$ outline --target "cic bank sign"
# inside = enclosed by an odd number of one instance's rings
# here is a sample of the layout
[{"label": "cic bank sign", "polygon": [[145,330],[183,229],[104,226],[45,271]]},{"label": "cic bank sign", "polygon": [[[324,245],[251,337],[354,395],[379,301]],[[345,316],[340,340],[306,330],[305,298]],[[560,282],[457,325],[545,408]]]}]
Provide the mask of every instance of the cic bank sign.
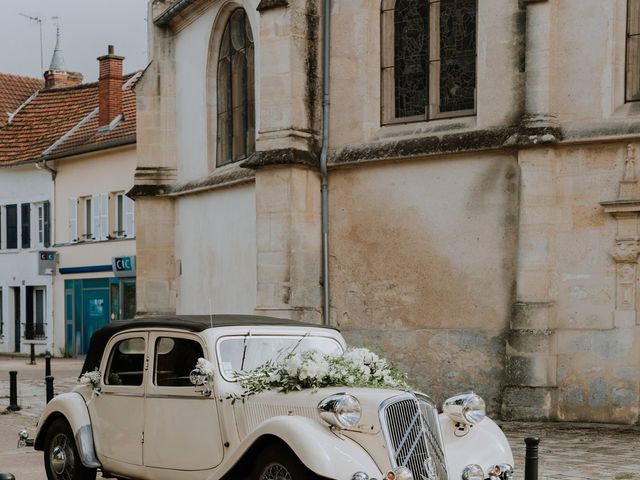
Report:
[{"label": "cic bank sign", "polygon": [[114,275],[117,277],[136,277],[136,265],[135,256],[125,256],[121,257],[112,257],[112,264]]}]

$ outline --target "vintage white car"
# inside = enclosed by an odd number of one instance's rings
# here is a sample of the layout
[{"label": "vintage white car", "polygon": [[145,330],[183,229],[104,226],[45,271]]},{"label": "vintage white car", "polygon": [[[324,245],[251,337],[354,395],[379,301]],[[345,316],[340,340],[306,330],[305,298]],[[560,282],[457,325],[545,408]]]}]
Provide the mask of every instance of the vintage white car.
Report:
[{"label": "vintage white car", "polygon": [[[56,396],[47,406],[40,419],[35,438],[35,448],[44,451],[44,463],[49,480],[94,480],[99,469],[105,478],[187,480],[247,479],[252,480],[408,480],[457,480],[512,479],[513,457],[506,439],[499,427],[484,414],[484,400],[472,393],[460,394],[444,402],[442,414],[428,397],[418,392],[376,388],[331,387],[283,393],[269,390],[235,402],[231,397],[243,394],[233,372],[254,369],[284,350],[317,351],[338,355],[347,348],[344,339],[336,329],[275,318],[243,315],[216,315],[143,318],[112,323],[94,333],[82,372],[99,374],[99,386],[82,384],[71,392]],[[217,367],[209,385],[194,380],[192,370],[201,357]]]}]

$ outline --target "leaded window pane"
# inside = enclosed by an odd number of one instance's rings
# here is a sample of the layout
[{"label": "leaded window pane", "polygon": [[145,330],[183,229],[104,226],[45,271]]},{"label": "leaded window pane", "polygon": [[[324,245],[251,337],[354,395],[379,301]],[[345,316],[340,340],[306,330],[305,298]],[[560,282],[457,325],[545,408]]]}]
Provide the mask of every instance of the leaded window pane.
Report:
[{"label": "leaded window pane", "polygon": [[446,0],[440,2],[440,108],[440,112],[449,112],[474,109],[475,103],[476,68],[476,0]]},{"label": "leaded window pane", "polygon": [[626,101],[640,101],[640,0],[628,0],[627,25],[626,82]]},{"label": "leaded window pane", "polygon": [[424,0],[398,0],[395,5],[394,26],[395,106],[395,118],[401,118],[425,114],[425,109],[428,102],[428,60],[427,56],[429,39],[428,14],[428,3]]},{"label": "leaded window pane", "polygon": [[425,119],[458,112],[465,114],[475,109],[476,72],[477,0],[383,0],[381,12],[382,60],[382,109],[384,122],[396,119]]},{"label": "leaded window pane", "polygon": [[241,9],[237,9],[231,16],[228,21],[221,40],[218,64],[218,110],[217,114],[218,134],[217,165],[222,165],[243,159],[255,150],[254,52],[253,39],[249,22],[245,12]]}]

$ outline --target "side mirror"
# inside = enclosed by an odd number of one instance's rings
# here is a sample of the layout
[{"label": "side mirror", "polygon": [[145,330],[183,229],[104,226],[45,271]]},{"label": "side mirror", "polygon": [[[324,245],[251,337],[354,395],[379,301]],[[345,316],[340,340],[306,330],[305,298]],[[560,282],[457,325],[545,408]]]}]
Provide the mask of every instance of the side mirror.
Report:
[{"label": "side mirror", "polygon": [[205,375],[200,373],[198,369],[195,369],[190,372],[189,378],[191,383],[196,387],[196,391],[198,391],[204,396],[208,397],[212,395],[212,387],[209,382],[209,375]]}]

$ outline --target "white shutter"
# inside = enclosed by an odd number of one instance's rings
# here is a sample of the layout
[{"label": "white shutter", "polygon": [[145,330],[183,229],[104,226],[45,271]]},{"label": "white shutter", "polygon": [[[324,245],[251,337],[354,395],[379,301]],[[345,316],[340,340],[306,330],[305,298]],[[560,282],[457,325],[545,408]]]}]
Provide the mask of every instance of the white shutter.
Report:
[{"label": "white shutter", "polygon": [[135,202],[125,195],[123,197],[124,210],[125,228],[125,235],[127,238],[131,238],[135,236]]},{"label": "white shutter", "polygon": [[102,240],[107,240],[109,235],[109,197],[108,193],[101,193],[100,196],[100,236],[95,238]]},{"label": "white shutter", "polygon": [[92,240],[99,240],[101,237],[101,230],[100,232],[101,223],[100,225],[101,211],[100,195],[96,194],[92,196],[91,208],[92,210],[91,215],[92,223],[91,230]]},{"label": "white shutter", "polygon": [[77,197],[73,197],[69,199],[69,242],[72,243],[78,241],[78,231],[77,227],[78,223],[77,214]]}]

